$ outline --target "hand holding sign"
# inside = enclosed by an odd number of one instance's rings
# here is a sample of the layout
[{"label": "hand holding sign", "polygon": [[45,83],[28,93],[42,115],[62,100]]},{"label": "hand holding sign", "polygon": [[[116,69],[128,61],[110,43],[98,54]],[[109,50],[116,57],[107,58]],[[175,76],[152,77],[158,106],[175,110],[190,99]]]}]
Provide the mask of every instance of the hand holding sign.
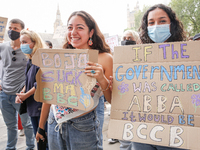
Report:
[{"label": "hand holding sign", "polygon": [[96,78],[99,83],[104,77],[104,75],[102,65],[101,65],[97,63],[89,62],[86,64],[90,65],[86,67],[85,70],[86,75],[92,77]]},{"label": "hand holding sign", "polygon": [[[40,67],[40,69],[36,75],[37,87],[34,97],[36,101],[57,105],[65,107],[69,107],[77,109],[86,111],[90,111],[96,104],[92,98],[91,98],[90,94],[91,88],[95,86],[96,82],[94,78],[89,77],[83,73],[85,67],[87,62],[89,61],[97,63],[98,59],[98,51],[94,50],[78,50],[54,49],[50,51],[47,49],[38,49],[32,59],[32,63]],[[89,85],[86,83],[90,83]],[[84,85],[88,85],[87,87]]]}]

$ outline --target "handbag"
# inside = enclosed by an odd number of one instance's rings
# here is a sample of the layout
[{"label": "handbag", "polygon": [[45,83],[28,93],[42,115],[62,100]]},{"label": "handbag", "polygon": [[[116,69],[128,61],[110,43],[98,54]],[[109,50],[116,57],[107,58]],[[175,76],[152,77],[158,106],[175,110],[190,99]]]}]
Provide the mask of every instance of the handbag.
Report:
[{"label": "handbag", "polygon": [[[22,102],[20,106],[19,113],[20,115],[26,113],[27,113],[27,106],[26,101],[27,100],[23,101],[23,104]],[[30,59],[30,63],[27,64],[27,65],[26,76],[32,64],[32,62]]]},{"label": "handbag", "polygon": [[20,116],[21,115],[25,113],[27,113],[27,108],[26,101],[26,100],[22,102],[24,103],[21,103],[19,111]]}]

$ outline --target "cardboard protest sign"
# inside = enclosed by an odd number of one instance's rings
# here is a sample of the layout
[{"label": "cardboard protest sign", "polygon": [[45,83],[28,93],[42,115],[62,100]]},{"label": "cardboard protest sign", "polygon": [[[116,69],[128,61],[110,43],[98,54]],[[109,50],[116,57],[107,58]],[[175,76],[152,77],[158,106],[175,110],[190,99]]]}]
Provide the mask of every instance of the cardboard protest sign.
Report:
[{"label": "cardboard protest sign", "polygon": [[67,36],[65,35],[67,30],[67,26],[58,26],[56,29],[56,30],[53,36],[53,39],[61,38],[65,39],[64,38]]},{"label": "cardboard protest sign", "polygon": [[90,110],[94,106],[94,102],[90,95],[91,90],[96,83],[96,79],[88,76],[84,73],[84,69],[89,61],[97,63],[98,61],[98,50],[78,50],[72,49],[68,50],[64,49],[38,49],[34,55],[32,60],[33,64],[41,67],[36,76],[37,88],[34,96],[35,100],[39,102],[43,102],[51,104],[55,104],[60,106],[64,106],[86,111]]},{"label": "cardboard protest sign", "polygon": [[117,46],[118,46],[118,35],[114,35],[116,36],[112,36],[105,39],[106,43],[108,44],[110,48],[112,53],[114,52],[114,47]]},{"label": "cardboard protest sign", "polygon": [[4,38],[4,36],[6,28],[8,18],[0,17],[0,40],[1,42]]},{"label": "cardboard protest sign", "polygon": [[181,148],[185,148],[195,150],[199,149],[200,145],[200,74],[200,41],[192,42],[184,42],[162,43],[115,47],[114,55],[113,82],[113,89],[111,106],[111,115],[108,132],[108,137],[118,139],[150,144]]}]

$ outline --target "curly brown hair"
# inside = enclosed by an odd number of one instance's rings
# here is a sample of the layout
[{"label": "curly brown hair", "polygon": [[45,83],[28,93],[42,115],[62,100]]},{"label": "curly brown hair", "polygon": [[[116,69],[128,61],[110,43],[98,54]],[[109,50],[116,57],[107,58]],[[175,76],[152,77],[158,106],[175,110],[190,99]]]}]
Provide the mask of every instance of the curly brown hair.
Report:
[{"label": "curly brown hair", "polygon": [[165,11],[169,17],[170,19],[171,25],[170,23],[170,28],[171,36],[165,41],[167,42],[184,41],[188,40],[187,39],[186,36],[186,32],[184,30],[183,25],[176,16],[175,12],[169,7],[165,5],[161,4],[156,4],[148,9],[145,13],[142,19],[141,25],[139,29],[141,42],[144,43],[154,43],[156,42],[152,41],[148,35],[148,29],[147,31],[148,23],[148,16],[149,12],[155,10],[157,8],[159,8]]},{"label": "curly brown hair", "polygon": [[[105,41],[104,35],[101,32],[96,22],[92,16],[86,12],[84,11],[76,11],[72,13],[68,20],[68,23],[70,19],[74,16],[79,16],[83,18],[85,22],[89,29],[89,33],[92,29],[94,29],[94,33],[92,37],[93,44],[91,47],[90,45],[91,49],[95,49],[99,50],[99,53],[103,53],[105,52],[110,53],[110,48],[106,42]],[[70,44],[68,42],[67,36],[65,39],[66,40],[63,46],[63,48],[70,49],[74,49],[74,47]]]}]

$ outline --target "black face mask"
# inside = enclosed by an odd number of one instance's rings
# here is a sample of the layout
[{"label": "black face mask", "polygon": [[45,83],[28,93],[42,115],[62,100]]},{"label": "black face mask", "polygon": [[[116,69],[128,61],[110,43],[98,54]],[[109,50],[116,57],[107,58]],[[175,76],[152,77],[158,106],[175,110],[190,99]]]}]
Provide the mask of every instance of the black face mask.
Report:
[{"label": "black face mask", "polygon": [[8,35],[11,40],[17,40],[20,36],[20,32],[17,32],[13,30],[8,30]]},{"label": "black face mask", "polygon": [[125,41],[121,41],[121,45],[135,45],[136,43],[136,41],[128,40],[123,40]]}]

